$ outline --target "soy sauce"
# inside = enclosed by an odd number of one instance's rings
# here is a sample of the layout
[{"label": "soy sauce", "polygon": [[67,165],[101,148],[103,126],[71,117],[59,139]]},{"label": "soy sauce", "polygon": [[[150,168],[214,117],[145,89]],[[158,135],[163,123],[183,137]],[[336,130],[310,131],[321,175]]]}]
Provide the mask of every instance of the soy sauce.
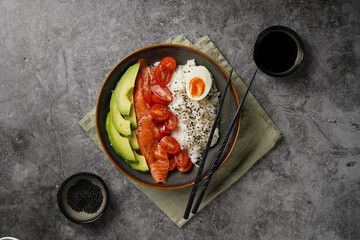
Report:
[{"label": "soy sauce", "polygon": [[294,39],[290,35],[285,32],[281,31],[273,31],[268,34],[262,38],[258,45],[256,54],[255,58],[257,58],[258,64],[264,68],[268,71],[276,73],[284,72],[292,68],[294,64],[297,57],[298,51],[297,45]]}]

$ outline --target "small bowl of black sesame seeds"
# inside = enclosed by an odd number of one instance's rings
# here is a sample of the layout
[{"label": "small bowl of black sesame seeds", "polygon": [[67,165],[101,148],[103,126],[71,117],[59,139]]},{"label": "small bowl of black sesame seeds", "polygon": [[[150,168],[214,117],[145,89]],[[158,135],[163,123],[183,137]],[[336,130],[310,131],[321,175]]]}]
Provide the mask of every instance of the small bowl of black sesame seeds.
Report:
[{"label": "small bowl of black sesame seeds", "polygon": [[86,172],[82,172],[71,176],[64,181],[59,190],[57,198],[59,207],[62,213],[71,221],[75,223],[82,224],[94,222],[102,216],[107,206],[108,198],[108,190],[104,181],[98,176],[94,174]]}]

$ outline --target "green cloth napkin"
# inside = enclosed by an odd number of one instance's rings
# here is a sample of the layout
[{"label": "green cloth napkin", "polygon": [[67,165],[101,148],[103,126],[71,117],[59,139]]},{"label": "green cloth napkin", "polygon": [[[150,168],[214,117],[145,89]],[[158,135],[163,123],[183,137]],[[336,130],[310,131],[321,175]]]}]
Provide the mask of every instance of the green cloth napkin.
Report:
[{"label": "green cloth napkin", "polygon": [[[199,210],[200,210],[219,194],[227,188],[249,170],[251,166],[269,151],[281,137],[281,133],[251,93],[250,91],[242,108],[242,116],[239,137],[232,153],[226,162],[214,175],[201,204]],[[192,187],[192,186],[186,188],[173,190],[161,190],[147,187],[133,181],[134,185],[153,201],[170,219],[181,228],[188,220],[182,219],[185,209]],[[232,68],[208,36],[203,37],[193,44],[186,38],[181,35],[174,38],[171,38],[164,43],[179,44],[189,46],[198,49],[214,59],[228,74]],[[96,144],[101,149],[101,145],[97,135],[95,121],[95,109],[94,107],[79,123],[88,135]],[[240,101],[246,89],[245,85],[234,71],[232,75],[232,81],[239,97]],[[200,186],[197,191],[202,191]],[[190,215],[189,219],[194,216]]]}]

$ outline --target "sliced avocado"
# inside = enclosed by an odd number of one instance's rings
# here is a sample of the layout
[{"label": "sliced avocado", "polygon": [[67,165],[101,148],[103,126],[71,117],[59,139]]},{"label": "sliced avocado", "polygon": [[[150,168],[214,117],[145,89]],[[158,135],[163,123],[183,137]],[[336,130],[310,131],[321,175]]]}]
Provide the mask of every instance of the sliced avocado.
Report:
[{"label": "sliced avocado", "polygon": [[117,94],[119,90],[119,85],[118,83],[111,97],[110,104],[111,119],[114,126],[117,131],[118,132],[124,136],[130,136],[131,134],[131,125],[130,127],[131,122],[128,120],[124,119],[122,115],[120,113],[117,107],[116,98]]},{"label": "sliced avocado", "polygon": [[142,155],[137,154],[136,151],[133,151],[134,154],[137,161],[137,163],[129,163],[132,168],[139,171],[144,172],[149,172],[149,168],[146,161],[145,157]]},{"label": "sliced avocado", "polygon": [[129,141],[129,137],[125,137],[118,133],[113,124],[112,120],[111,112],[109,112],[107,116],[106,123],[106,130],[108,134],[110,142],[116,153],[123,157],[124,160],[130,164],[131,163],[135,163],[139,162],[135,159],[135,156],[132,149]]},{"label": "sliced avocado", "polygon": [[117,106],[119,111],[122,115],[126,116],[130,115],[130,111],[132,103],[133,103],[132,96],[136,78],[139,70],[140,64],[141,63],[136,63],[127,69],[127,70],[120,79],[119,82],[119,91],[117,97],[116,96]]},{"label": "sliced avocado", "polygon": [[131,123],[131,128],[136,129],[137,127],[137,123],[135,111],[134,107],[134,103],[131,104],[130,114],[128,116],[124,116],[125,119],[130,121]]},{"label": "sliced avocado", "polygon": [[131,132],[131,134],[129,138],[129,141],[131,146],[133,150],[139,150],[139,147],[136,135],[137,131],[138,130],[134,129]]}]

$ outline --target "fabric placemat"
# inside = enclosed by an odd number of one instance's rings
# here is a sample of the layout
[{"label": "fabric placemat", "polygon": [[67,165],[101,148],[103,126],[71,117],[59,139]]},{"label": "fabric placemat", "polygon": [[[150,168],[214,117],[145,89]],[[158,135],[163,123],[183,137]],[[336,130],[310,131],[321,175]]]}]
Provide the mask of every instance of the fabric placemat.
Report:
[{"label": "fabric placemat", "polygon": [[[242,108],[242,115],[240,131],[236,145],[232,153],[226,162],[214,175],[201,204],[199,210],[200,210],[219,194],[240,178],[245,173],[249,170],[251,166],[269,151],[281,137],[281,133],[257,101],[250,91]],[[142,191],[147,196],[176,224],[181,228],[193,215],[191,214],[188,220],[182,219],[185,209],[192,187],[173,190],[162,190],[147,187],[132,181],[136,187]],[[168,39],[165,43],[186,45],[198,49],[214,59],[228,74],[232,68],[215,45],[208,36],[201,37],[194,45],[183,35],[176,36],[178,37]],[[97,135],[95,120],[95,109],[94,107],[79,123],[88,135],[95,143],[99,148],[103,150]],[[240,101],[246,89],[245,85],[241,80],[235,70],[232,75],[232,82],[237,92]],[[201,191],[200,185],[197,191]]]}]

